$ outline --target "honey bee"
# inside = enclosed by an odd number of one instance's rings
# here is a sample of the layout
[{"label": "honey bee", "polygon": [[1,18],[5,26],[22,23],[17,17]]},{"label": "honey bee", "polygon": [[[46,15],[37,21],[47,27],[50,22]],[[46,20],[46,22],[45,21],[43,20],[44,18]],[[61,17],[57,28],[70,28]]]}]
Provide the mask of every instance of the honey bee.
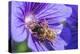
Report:
[{"label": "honey bee", "polygon": [[47,21],[45,20],[41,20],[41,22],[34,21],[32,20],[28,20],[29,22],[28,21],[27,26],[31,29],[33,36],[36,36],[40,41],[49,40],[50,41],[55,39],[56,34],[54,30],[49,28],[48,25]]},{"label": "honey bee", "polygon": [[46,22],[42,22],[37,24],[36,25],[35,27],[32,31],[37,33],[38,38],[40,41],[49,40],[50,41],[54,39],[56,35],[55,31],[52,31],[54,30],[49,28],[47,23]]}]

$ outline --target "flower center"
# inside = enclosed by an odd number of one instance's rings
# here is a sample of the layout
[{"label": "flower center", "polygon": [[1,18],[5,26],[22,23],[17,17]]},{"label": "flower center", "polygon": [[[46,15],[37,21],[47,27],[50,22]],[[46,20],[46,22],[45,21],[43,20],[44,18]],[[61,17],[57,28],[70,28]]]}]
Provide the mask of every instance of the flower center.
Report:
[{"label": "flower center", "polygon": [[29,29],[33,29],[35,24],[35,20],[33,15],[31,14],[25,17],[25,27],[27,28],[28,26]]}]

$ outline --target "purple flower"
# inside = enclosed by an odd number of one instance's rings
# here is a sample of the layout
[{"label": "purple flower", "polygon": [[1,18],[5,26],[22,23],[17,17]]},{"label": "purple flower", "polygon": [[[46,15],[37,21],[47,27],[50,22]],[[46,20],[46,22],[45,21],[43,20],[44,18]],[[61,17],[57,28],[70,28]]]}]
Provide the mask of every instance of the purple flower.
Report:
[{"label": "purple flower", "polygon": [[[67,18],[69,18],[72,12],[72,9],[69,7],[65,5],[61,4],[56,4],[42,3],[27,2],[17,2],[13,1],[12,3],[12,7],[11,20],[11,25],[12,39],[17,42],[21,42],[25,40],[26,40],[27,44],[28,42],[28,46],[31,50],[32,48],[32,51],[41,51],[56,50],[60,50],[65,48],[63,47],[67,45],[67,44],[60,36],[60,34],[63,28],[63,22],[67,20]],[[46,19],[46,20],[48,23],[49,28],[54,29],[55,29],[56,34],[56,38],[55,39],[51,41],[45,40],[44,42],[40,42],[40,41],[36,39],[38,38],[33,37],[31,32],[30,31],[27,27],[27,24],[25,27],[25,22],[27,22],[31,20],[31,19],[34,20],[34,19],[38,21],[40,21],[40,19]]]}]

